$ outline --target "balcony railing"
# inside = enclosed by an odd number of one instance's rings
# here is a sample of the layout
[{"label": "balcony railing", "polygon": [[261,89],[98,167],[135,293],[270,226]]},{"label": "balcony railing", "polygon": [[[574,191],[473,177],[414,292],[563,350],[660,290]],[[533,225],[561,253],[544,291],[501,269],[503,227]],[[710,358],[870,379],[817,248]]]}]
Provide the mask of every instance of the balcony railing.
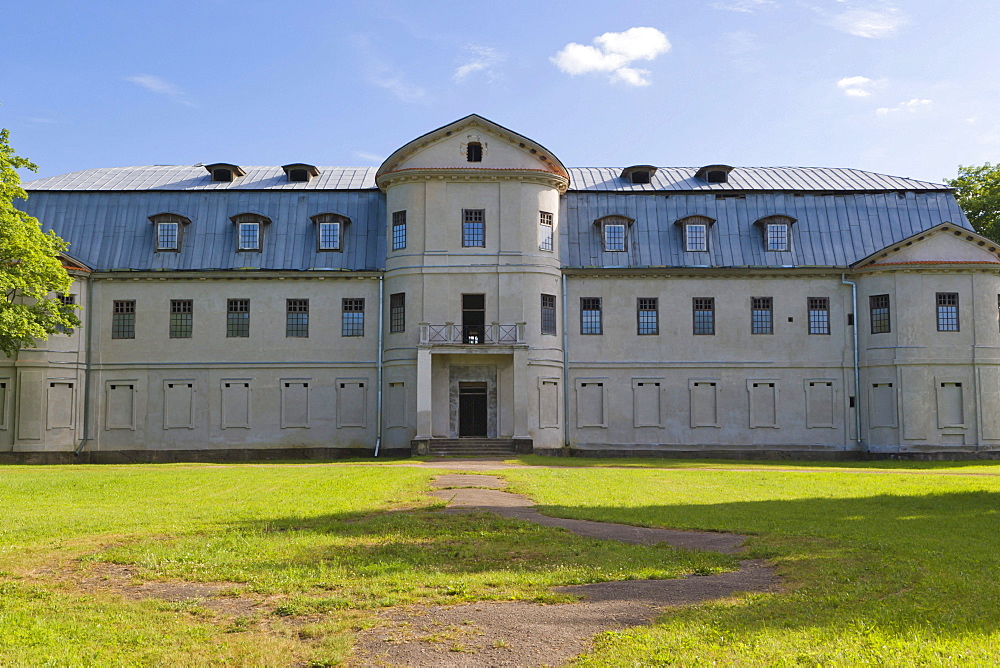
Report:
[{"label": "balcony railing", "polygon": [[438,324],[420,323],[420,343],[427,345],[468,345],[491,346],[525,344],[524,336],[525,323],[506,324],[496,323],[484,325],[457,325],[453,323]]}]

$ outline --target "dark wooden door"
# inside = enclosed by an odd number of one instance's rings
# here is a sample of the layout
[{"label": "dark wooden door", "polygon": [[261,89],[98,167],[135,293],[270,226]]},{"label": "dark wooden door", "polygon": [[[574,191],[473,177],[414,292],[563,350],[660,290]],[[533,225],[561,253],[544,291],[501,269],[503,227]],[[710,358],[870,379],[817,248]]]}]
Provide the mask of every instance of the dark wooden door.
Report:
[{"label": "dark wooden door", "polygon": [[485,387],[461,387],[459,393],[459,437],[487,437],[487,393]]}]

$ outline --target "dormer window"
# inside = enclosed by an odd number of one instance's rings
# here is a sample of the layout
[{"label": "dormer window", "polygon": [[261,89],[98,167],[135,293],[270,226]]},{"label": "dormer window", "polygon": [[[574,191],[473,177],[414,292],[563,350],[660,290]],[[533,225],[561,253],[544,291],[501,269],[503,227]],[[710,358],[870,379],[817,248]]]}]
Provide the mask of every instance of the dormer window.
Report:
[{"label": "dormer window", "polygon": [[311,218],[316,227],[317,250],[322,252],[329,251],[342,251],[342,238],[345,225],[350,223],[350,219],[342,215],[331,213],[317,214]]},{"label": "dormer window", "polygon": [[776,215],[763,218],[754,223],[760,227],[762,231],[765,250],[771,252],[785,252],[791,250],[791,225],[795,223],[796,219],[782,215]]},{"label": "dormer window", "polygon": [[157,252],[180,252],[183,228],[191,222],[188,218],[174,214],[164,213],[150,216],[149,220],[154,224],[155,246]]},{"label": "dormer window", "polygon": [[714,224],[715,220],[706,216],[692,215],[679,220],[675,223],[681,227],[685,252],[706,252],[709,250],[708,245],[708,231],[710,226]]},{"label": "dormer window", "polygon": [[303,163],[292,163],[281,167],[283,169],[289,182],[307,182],[313,177],[319,176],[319,171],[315,166]]},{"label": "dormer window", "polygon": [[624,168],[619,177],[625,179],[634,184],[650,184],[653,176],[657,170],[656,166],[648,165],[636,165]]},{"label": "dormer window", "polygon": [[239,166],[227,163],[215,163],[210,165],[205,165],[205,169],[210,173],[213,182],[232,182],[235,178],[245,176],[245,173]]},{"label": "dormer window", "polygon": [[627,249],[627,231],[629,226],[634,222],[633,219],[618,215],[612,215],[596,220],[594,225],[599,225],[603,241],[603,247],[605,252],[625,252]]},{"label": "dormer window", "polygon": [[695,177],[711,184],[727,183],[729,174],[734,168],[728,165],[717,165],[708,165],[701,168],[696,172]]},{"label": "dormer window", "polygon": [[477,141],[469,142],[466,147],[466,156],[468,162],[482,162],[483,156],[483,147],[481,143]]},{"label": "dormer window", "polygon": [[261,252],[263,248],[263,232],[264,226],[270,224],[270,219],[262,215],[251,213],[244,213],[231,217],[231,221],[237,226],[237,252]]}]

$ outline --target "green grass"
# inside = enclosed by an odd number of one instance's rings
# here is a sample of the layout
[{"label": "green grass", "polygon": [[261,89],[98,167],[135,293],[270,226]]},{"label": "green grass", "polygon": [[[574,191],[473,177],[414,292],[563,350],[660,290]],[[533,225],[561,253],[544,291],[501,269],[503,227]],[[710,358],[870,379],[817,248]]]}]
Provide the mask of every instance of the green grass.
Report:
[{"label": "green grass", "polygon": [[749,555],[770,558],[786,579],[785,592],[745,597],[669,612],[653,627],[603,634],[595,652],[579,662],[586,666],[623,665],[997,665],[1000,640],[1000,584],[996,580],[1000,557],[1000,466],[979,464],[972,467],[896,465],[886,470],[858,470],[855,462],[842,467],[752,463],[716,463],[711,471],[696,466],[685,470],[599,468],[509,471],[505,476],[543,505],[543,512],[559,516],[670,527],[710,529],[751,534]]},{"label": "green grass", "polygon": [[[440,502],[425,496],[434,470],[401,466],[330,464],[0,467],[0,665],[334,665],[349,657],[353,633],[371,623],[374,610],[389,605],[511,599],[553,601],[550,585],[711,571],[735,567],[733,557],[606,543],[484,514],[454,515],[438,513]],[[603,634],[580,665],[995,665],[1000,663],[1000,465],[969,463],[850,462],[846,463],[524,459],[557,467],[500,471],[516,491],[530,494],[547,514],[652,526],[733,531],[750,535],[748,556],[771,559],[785,579],[777,593],[734,596],[722,601],[666,612],[654,626]],[[221,589],[204,600],[178,602],[130,595],[128,584],[167,587],[214,582]]]},{"label": "green grass", "polygon": [[[0,537],[0,665],[212,665],[337,664],[349,655],[352,631],[370,623],[373,608],[412,603],[448,603],[478,600],[561,600],[548,591],[551,586],[618,579],[668,578],[692,572],[735,568],[733,557],[584,539],[555,529],[506,520],[489,514],[453,515],[436,512],[443,503],[425,495],[432,469],[339,464],[326,466],[250,465],[220,466],[194,465],[90,467],[7,467],[0,470],[0,505],[7,510]],[[150,598],[131,599],[121,585],[142,584],[224,583],[218,594],[203,601],[176,603]],[[225,614],[216,604],[227,599],[249,600],[250,614]]]}]

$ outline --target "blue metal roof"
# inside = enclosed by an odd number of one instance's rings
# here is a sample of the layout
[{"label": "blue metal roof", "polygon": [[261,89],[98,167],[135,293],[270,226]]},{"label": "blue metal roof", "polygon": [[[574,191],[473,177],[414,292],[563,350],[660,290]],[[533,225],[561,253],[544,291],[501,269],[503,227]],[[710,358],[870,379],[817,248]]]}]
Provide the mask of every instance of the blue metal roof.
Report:
[{"label": "blue metal roof", "polygon": [[[19,206],[69,243],[69,254],[94,270],[182,270],[255,268],[281,270],[329,269],[338,270],[362,270],[383,268],[385,256],[385,198],[379,191],[326,191],[305,193],[281,191],[163,192],[35,192]],[[179,214],[192,221],[182,229],[181,252],[155,252],[154,226],[147,217],[164,212]],[[309,217],[321,213],[338,213],[352,220],[342,232],[342,252],[317,252],[315,225]],[[229,217],[248,212],[264,215],[273,222],[263,227],[263,252],[237,252],[237,228]]]},{"label": "blue metal roof", "polygon": [[[824,266],[845,267],[889,245],[946,221],[972,229],[951,192],[866,193],[829,195],[778,193],[751,193],[737,197],[724,197],[715,193],[670,195],[593,192],[570,192],[563,198],[561,240],[563,265],[570,267],[747,267]],[[766,252],[757,220],[772,215],[786,215],[798,220],[792,226],[789,252]],[[717,220],[709,229],[709,252],[685,252],[679,220],[693,214]],[[635,220],[628,231],[626,252],[604,252],[598,219],[611,215],[622,215]]]},{"label": "blue metal roof", "polygon": [[[734,168],[727,183],[709,184],[695,178],[693,168],[659,168],[650,184],[630,184],[617,169],[571,169],[572,189],[563,196],[560,228],[563,265],[570,267],[671,267],[824,266],[845,267],[893,243],[946,221],[972,229],[947,186],[845,169],[797,168]],[[245,167],[246,175],[228,183],[213,183],[204,167],[153,167],[90,170],[25,183],[31,197],[21,207],[71,244],[69,254],[96,270],[193,270],[253,268],[281,270],[370,270],[385,267],[385,195],[374,187],[374,168],[319,168],[321,174],[307,182],[289,182],[281,167]],[[264,250],[260,253],[236,252],[236,229],[229,217],[248,212],[265,215],[273,222],[264,229]],[[193,221],[184,228],[181,252],[155,252],[154,227],[147,217],[164,212],[179,214]],[[343,233],[343,252],[317,252],[315,229],[309,216],[334,212],[352,220]],[[777,213],[795,218],[789,252],[765,252],[757,219]],[[677,220],[697,213],[717,220],[709,229],[709,252],[685,252]],[[605,252],[596,219],[617,214],[633,218],[627,252]]]}]

